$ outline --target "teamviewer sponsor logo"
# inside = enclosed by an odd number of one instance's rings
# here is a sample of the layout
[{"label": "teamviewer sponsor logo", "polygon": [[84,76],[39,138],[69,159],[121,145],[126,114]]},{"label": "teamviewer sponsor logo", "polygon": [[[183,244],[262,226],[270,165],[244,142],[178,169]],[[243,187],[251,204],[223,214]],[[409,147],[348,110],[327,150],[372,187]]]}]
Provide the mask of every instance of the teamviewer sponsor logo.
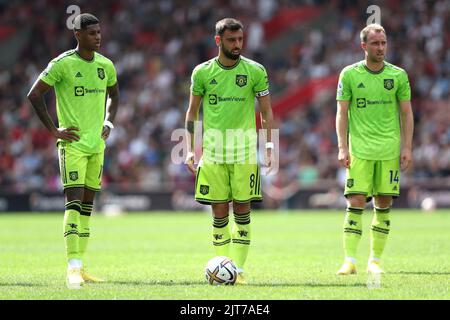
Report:
[{"label": "teamviewer sponsor logo", "polygon": [[89,94],[105,94],[106,92],[106,90],[101,88],[94,88],[92,89],[86,88],[83,86],[75,86],[74,90],[75,96],[83,96]]},{"label": "teamviewer sponsor logo", "polygon": [[75,96],[84,96],[84,86],[75,86],[74,90]]},{"label": "teamviewer sponsor logo", "polygon": [[212,105],[216,105],[217,103],[217,95],[215,94],[209,94],[209,104]]},{"label": "teamviewer sponsor logo", "polygon": [[357,98],[357,107],[360,108],[365,108],[366,106],[366,99],[364,98]]}]

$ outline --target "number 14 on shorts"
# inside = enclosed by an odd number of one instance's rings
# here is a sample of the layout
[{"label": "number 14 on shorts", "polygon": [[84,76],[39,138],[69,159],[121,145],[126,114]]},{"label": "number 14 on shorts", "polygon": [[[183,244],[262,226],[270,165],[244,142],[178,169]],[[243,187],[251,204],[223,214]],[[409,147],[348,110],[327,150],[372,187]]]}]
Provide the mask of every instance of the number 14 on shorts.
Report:
[{"label": "number 14 on shorts", "polygon": [[394,183],[392,182],[399,183],[399,179],[398,170],[391,170],[389,171],[390,175],[390,184]]}]

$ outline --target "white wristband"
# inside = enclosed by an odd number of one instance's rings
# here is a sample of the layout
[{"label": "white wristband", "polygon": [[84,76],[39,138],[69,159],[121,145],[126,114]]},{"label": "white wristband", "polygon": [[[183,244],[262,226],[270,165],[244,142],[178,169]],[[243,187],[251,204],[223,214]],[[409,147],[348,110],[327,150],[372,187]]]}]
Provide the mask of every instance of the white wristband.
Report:
[{"label": "white wristband", "polygon": [[105,120],[104,122],[104,126],[106,126],[110,128],[110,129],[114,129],[114,127],[113,123],[108,120]]},{"label": "white wristband", "polygon": [[268,149],[274,149],[274,143],[272,142],[266,142],[265,146],[267,150]]}]

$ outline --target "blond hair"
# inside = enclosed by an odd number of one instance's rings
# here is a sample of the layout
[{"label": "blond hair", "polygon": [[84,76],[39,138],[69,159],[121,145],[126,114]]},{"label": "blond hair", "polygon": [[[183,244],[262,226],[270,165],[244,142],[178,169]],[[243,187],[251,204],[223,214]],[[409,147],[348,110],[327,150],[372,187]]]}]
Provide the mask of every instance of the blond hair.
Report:
[{"label": "blond hair", "polygon": [[375,23],[374,23],[366,26],[360,33],[360,38],[362,42],[367,42],[367,37],[370,31],[381,32],[382,32],[386,35],[385,29],[379,24]]}]

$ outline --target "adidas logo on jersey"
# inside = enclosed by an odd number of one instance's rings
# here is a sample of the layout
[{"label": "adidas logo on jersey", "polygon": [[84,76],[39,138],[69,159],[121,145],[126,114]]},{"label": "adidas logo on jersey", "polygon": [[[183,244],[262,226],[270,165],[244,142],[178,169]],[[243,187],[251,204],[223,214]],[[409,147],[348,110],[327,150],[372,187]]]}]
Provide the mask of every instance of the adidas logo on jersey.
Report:
[{"label": "adidas logo on jersey", "polygon": [[80,72],[76,72],[78,73],[74,76],[77,77],[82,77],[82,74]]},{"label": "adidas logo on jersey", "polygon": [[357,88],[365,88],[364,84],[361,82],[358,86]]},{"label": "adidas logo on jersey", "polygon": [[214,79],[213,78],[210,82],[210,84],[217,84],[217,81]]}]

